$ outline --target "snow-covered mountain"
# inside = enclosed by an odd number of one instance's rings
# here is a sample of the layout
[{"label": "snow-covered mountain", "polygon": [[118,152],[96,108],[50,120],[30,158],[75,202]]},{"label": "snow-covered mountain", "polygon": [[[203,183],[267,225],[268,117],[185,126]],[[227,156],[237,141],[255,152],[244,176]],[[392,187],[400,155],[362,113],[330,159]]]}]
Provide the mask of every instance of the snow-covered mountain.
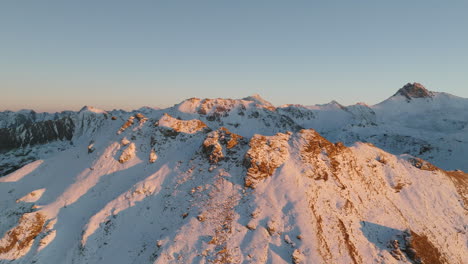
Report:
[{"label": "snow-covered mountain", "polygon": [[374,106],[362,104],[343,106],[336,102],[312,106],[289,105],[276,107],[257,95],[239,99],[189,99],[167,109],[142,108],[132,112],[118,110],[106,111],[85,106],[81,111],[50,114],[27,111],[0,113],[0,216],[0,263],[465,263],[468,258],[467,231],[468,175],[457,168],[468,171],[468,100],[443,93],[429,92],[422,85],[415,83],[406,85],[390,98]]},{"label": "snow-covered mountain", "polygon": [[460,169],[468,172],[468,99],[455,96],[446,93],[430,92],[419,83],[408,83],[394,95],[381,103],[372,106],[368,106],[362,103],[350,106],[343,106],[335,101],[325,105],[307,106],[285,106],[278,109],[284,114],[288,116],[304,128],[313,128],[328,139],[334,142],[340,141],[350,146],[356,142],[369,142],[393,154],[408,154],[420,157],[431,162],[444,169]]}]

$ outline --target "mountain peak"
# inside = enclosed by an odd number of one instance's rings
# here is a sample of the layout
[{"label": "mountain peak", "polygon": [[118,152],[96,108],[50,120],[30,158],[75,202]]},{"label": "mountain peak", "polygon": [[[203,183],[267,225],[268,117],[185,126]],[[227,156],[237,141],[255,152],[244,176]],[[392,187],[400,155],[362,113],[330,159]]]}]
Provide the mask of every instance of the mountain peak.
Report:
[{"label": "mountain peak", "polygon": [[252,101],[260,105],[272,106],[272,104],[268,101],[263,98],[258,94],[253,94],[253,95],[243,98],[243,100]]},{"label": "mountain peak", "polygon": [[86,106],[82,107],[79,111],[80,112],[87,112],[100,113],[104,113],[107,111],[100,109],[96,108],[92,106]]},{"label": "mountain peak", "polygon": [[413,83],[408,83],[400,89],[397,92],[394,96],[399,95],[406,97],[409,101],[412,98],[429,98],[433,97],[433,92],[430,91],[425,88],[422,84],[415,82]]}]

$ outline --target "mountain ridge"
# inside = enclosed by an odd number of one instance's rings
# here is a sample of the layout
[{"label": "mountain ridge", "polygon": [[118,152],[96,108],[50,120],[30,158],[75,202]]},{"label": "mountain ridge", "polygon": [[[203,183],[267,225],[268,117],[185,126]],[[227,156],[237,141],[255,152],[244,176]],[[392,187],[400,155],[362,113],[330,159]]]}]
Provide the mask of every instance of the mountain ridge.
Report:
[{"label": "mountain ridge", "polygon": [[[74,135],[72,146],[45,158],[32,162],[0,179],[1,218],[0,263],[132,263],[262,263],[367,263],[375,261],[383,263],[462,263],[467,256],[465,216],[466,210],[466,175],[461,172],[446,172],[424,161],[408,155],[395,156],[368,143],[356,143],[349,146],[331,142],[314,130],[288,126],[278,133],[264,121],[282,121],[276,116],[267,116],[277,112],[260,107],[242,109],[243,103],[234,102],[229,111],[221,111],[208,107],[194,118],[181,118],[178,114],[193,117],[192,113],[165,110],[153,116],[135,113],[82,114],[79,130],[83,133]],[[256,123],[243,122],[238,126],[246,125],[268,131],[268,135],[256,133],[252,136],[242,136],[225,127],[217,127],[222,123],[229,126],[230,116],[239,109],[245,112],[240,118],[252,119]],[[426,248],[433,248],[433,255],[425,255]],[[426,204],[433,206],[429,211]]]},{"label": "mountain ridge", "polygon": [[[425,101],[429,98],[414,98],[410,101],[398,99],[395,95],[377,105],[369,106],[361,103],[349,106],[344,106],[334,101],[330,104],[310,106],[294,105],[285,105],[276,107],[258,95],[254,95],[240,99],[207,99],[191,98],[166,109],[142,108],[129,112],[121,110],[106,111],[87,106],[77,112],[68,111],[50,114],[31,111],[9,112],[0,112],[0,134],[3,135],[0,141],[0,151],[7,151],[16,147],[47,143],[56,140],[66,140],[73,142],[71,134],[82,134],[91,123],[102,122],[109,118],[118,119],[126,119],[125,115],[140,112],[156,120],[165,113],[183,119],[199,119],[216,127],[224,126],[240,135],[250,137],[256,132],[269,135],[279,132],[289,131],[297,131],[301,128],[313,128],[332,141],[342,141],[348,145],[358,141],[370,142],[394,154],[407,153],[427,159],[446,169],[459,169],[468,170],[463,161],[464,149],[468,148],[468,139],[461,133],[468,129],[468,100],[443,93],[431,93],[430,101]],[[422,85],[415,83],[406,85],[398,91],[416,88],[422,91],[427,91]],[[25,134],[36,135],[34,141],[29,141],[20,135]],[[427,151],[429,149],[445,153],[439,157]],[[443,144],[439,143],[441,137],[449,141]],[[457,158],[448,160],[445,156]],[[239,124],[247,121],[243,127]],[[457,147],[462,142],[463,148]],[[256,128],[258,121],[262,124]],[[68,120],[65,124],[62,120]]]}]

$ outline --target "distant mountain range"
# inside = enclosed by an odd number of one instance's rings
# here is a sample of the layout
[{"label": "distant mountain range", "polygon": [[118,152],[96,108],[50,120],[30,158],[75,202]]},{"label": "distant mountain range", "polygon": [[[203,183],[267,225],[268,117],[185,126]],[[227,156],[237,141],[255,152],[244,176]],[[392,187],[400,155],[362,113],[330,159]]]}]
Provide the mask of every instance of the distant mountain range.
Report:
[{"label": "distant mountain range", "polygon": [[468,256],[467,234],[468,170],[468,99],[444,93],[431,92],[419,83],[408,83],[387,100],[372,106],[361,103],[345,107],[335,101],[322,105],[287,105],[276,107],[258,95],[237,99],[207,99],[191,98],[166,109],[143,108],[129,112],[120,110],[106,111],[87,106],[77,112],[39,113],[29,110],[0,112],[0,263],[464,263]]},{"label": "distant mountain range", "polygon": [[[0,175],[11,171],[7,161],[13,157],[12,168],[40,157],[33,156],[37,150],[34,146],[49,143],[59,144],[61,149],[65,148],[83,135],[101,129],[110,117],[124,120],[128,115],[142,113],[149,118],[156,120],[165,113],[181,119],[198,119],[215,128],[223,126],[234,132],[249,138],[256,133],[271,135],[281,132],[312,128],[332,142],[342,142],[346,145],[351,145],[357,142],[369,142],[393,154],[408,154],[417,156],[431,162],[444,169],[460,169],[468,172],[468,99],[459,97],[445,93],[431,92],[418,83],[408,83],[387,100],[372,106],[361,103],[349,106],[344,106],[335,101],[326,104],[309,106],[297,105],[284,105],[277,108],[257,94],[240,100],[230,99],[204,99],[192,98],[166,109],[155,109],[147,107],[129,112],[120,110],[106,111],[86,106],[77,112],[69,111],[58,113],[37,113],[32,110],[10,111],[0,112],[0,151],[6,153],[0,160]],[[24,155],[25,151],[32,154]]]}]

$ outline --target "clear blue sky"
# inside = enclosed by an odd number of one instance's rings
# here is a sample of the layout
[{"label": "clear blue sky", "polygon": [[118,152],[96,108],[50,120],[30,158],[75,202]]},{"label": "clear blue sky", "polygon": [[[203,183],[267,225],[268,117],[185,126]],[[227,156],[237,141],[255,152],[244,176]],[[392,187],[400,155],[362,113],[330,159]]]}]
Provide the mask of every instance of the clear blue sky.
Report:
[{"label": "clear blue sky", "polygon": [[431,90],[447,92],[468,98],[468,1],[439,1],[423,0],[385,1],[381,0],[325,1],[254,1],[193,0],[137,1],[98,0],[86,1],[0,1],[0,110],[30,108],[42,111],[77,109],[86,104],[106,109],[120,108],[129,109],[145,106],[170,106],[188,97],[222,97],[241,98],[257,92],[276,105],[288,103],[312,104],[329,102],[334,99],[344,104],[351,104],[361,101],[371,104],[384,100],[407,82],[419,81]]}]

